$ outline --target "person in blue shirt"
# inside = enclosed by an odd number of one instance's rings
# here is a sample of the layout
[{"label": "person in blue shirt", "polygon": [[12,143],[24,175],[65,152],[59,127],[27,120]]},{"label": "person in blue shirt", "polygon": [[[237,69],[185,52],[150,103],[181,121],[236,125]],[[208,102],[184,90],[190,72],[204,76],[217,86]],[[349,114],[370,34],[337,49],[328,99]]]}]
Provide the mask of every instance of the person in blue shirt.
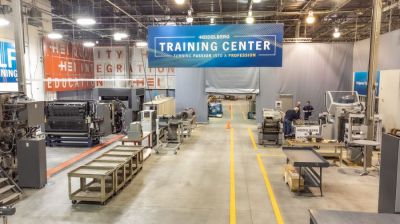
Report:
[{"label": "person in blue shirt", "polygon": [[314,109],[310,102],[311,101],[307,101],[306,105],[303,107],[304,115],[304,120],[309,120],[310,116],[311,116]]},{"label": "person in blue shirt", "polygon": [[297,107],[293,108],[295,109],[291,109],[287,111],[286,111],[284,119],[284,135],[287,136],[291,135],[293,131],[292,124],[293,121],[298,119],[300,118],[298,112],[301,110]]}]

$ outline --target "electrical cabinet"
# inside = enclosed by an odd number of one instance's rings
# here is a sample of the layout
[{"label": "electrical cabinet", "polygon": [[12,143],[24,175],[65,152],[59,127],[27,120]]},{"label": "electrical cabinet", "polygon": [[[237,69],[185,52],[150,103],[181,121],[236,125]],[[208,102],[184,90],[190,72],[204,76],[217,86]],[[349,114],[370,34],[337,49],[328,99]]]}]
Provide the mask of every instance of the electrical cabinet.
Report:
[{"label": "electrical cabinet", "polygon": [[41,138],[34,138],[30,139],[21,139],[17,141],[17,157],[18,165],[17,163],[18,179],[18,183],[20,187],[33,188],[40,188],[44,187],[47,182],[47,178],[46,171],[47,173],[46,164],[46,148],[45,139]]},{"label": "electrical cabinet", "polygon": [[379,213],[400,213],[400,138],[396,136],[387,134],[383,134],[382,140],[381,153],[380,181],[379,184],[379,196],[378,209]]}]

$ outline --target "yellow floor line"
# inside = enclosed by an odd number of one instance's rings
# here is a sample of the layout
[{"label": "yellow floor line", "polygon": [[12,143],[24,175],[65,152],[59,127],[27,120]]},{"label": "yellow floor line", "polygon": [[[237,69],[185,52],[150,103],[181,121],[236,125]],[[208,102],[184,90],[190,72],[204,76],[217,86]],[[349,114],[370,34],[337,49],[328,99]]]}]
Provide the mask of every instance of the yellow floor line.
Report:
[{"label": "yellow floor line", "polygon": [[236,224],[236,202],[235,183],[235,175],[234,156],[234,132],[232,128],[230,130],[230,224]]},{"label": "yellow floor line", "polygon": [[250,127],[248,128],[248,132],[251,142],[252,142],[253,150],[257,150],[258,148],[258,147],[255,141],[253,133]]},{"label": "yellow floor line", "polygon": [[284,224],[283,218],[280,211],[279,207],[274,194],[269,178],[268,179],[268,174],[262,162],[261,156],[257,154],[257,158],[260,170],[263,176],[264,180],[270,200],[275,216],[276,220],[278,224]]}]

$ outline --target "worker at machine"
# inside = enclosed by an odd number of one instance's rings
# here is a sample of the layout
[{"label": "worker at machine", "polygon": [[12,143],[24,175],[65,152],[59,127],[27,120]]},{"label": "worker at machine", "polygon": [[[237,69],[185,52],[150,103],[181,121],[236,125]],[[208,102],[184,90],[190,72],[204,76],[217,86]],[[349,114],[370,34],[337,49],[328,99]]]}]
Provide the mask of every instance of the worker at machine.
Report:
[{"label": "worker at machine", "polygon": [[304,115],[304,120],[309,120],[310,116],[312,116],[312,111],[313,113],[314,109],[310,102],[311,101],[307,101],[305,106],[303,107]]},{"label": "worker at machine", "polygon": [[300,119],[301,117],[301,107],[302,109],[301,105],[301,101],[297,101],[295,108],[296,107],[299,109],[297,113],[297,119]]},{"label": "worker at machine", "polygon": [[292,129],[292,122],[297,119],[300,119],[299,114],[300,109],[299,107],[295,107],[294,109],[287,110],[285,114],[284,121],[284,133],[285,137],[286,137],[292,134],[293,130]]}]

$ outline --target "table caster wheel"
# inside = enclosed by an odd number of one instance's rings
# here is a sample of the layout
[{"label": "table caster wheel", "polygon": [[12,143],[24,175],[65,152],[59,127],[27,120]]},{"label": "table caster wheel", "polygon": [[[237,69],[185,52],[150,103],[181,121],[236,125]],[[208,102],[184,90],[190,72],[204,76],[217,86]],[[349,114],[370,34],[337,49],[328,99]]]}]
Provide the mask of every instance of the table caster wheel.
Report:
[{"label": "table caster wheel", "polygon": [[175,156],[178,152],[176,151],[174,152]]},{"label": "table caster wheel", "polygon": [[78,202],[76,200],[72,200],[72,204],[76,204]]}]

